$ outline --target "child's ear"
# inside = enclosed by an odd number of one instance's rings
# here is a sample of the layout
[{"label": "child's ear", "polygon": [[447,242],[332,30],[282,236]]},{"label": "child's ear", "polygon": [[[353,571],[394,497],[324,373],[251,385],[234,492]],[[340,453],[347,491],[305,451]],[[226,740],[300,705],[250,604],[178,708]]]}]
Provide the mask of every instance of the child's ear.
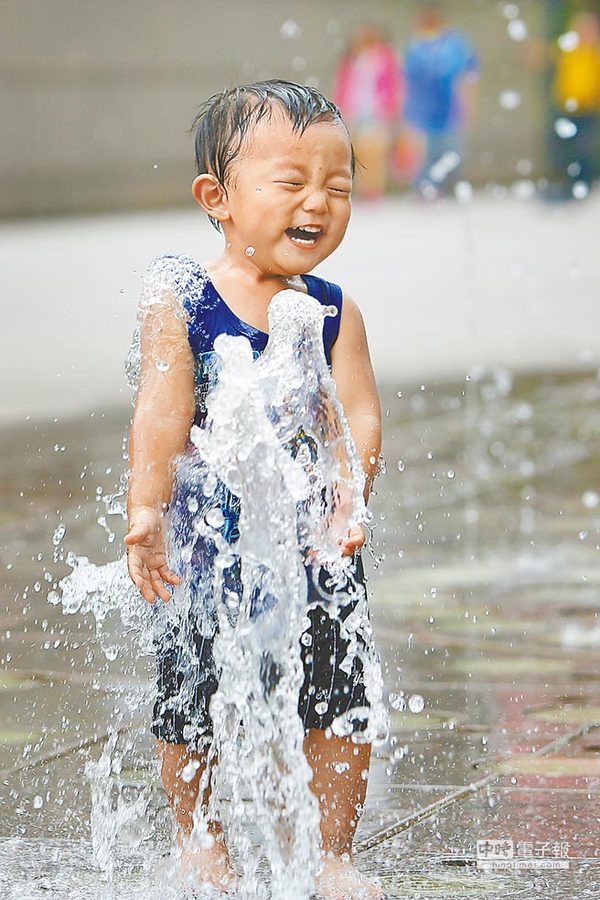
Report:
[{"label": "child's ear", "polygon": [[220,184],[215,176],[207,172],[196,177],[192,183],[192,195],[196,201],[210,217],[220,222],[227,220],[230,216],[228,208],[227,194],[225,188]]}]

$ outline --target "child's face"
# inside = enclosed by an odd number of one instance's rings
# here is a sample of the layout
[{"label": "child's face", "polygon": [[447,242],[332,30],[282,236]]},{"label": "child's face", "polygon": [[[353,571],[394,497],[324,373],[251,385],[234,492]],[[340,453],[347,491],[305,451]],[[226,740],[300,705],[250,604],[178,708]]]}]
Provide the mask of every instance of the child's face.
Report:
[{"label": "child's face", "polygon": [[[293,131],[288,119],[274,110],[271,120],[262,119],[248,137],[240,156],[231,165],[226,198],[227,216],[222,222],[229,253],[238,254],[265,273],[288,276],[309,272],[336,249],[344,236],[351,213],[350,193],[352,188],[351,147],[347,132],[342,124],[327,122],[313,123],[302,134]],[[248,247],[254,248],[254,253],[246,253]]]}]

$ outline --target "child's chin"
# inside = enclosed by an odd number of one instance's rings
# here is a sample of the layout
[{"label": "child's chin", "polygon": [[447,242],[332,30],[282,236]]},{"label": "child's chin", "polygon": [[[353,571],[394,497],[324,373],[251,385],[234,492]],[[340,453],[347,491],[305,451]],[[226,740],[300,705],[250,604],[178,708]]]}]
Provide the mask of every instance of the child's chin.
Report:
[{"label": "child's chin", "polygon": [[[322,260],[320,256],[319,258],[303,259],[297,259],[293,268],[293,272],[286,272],[286,275],[301,275],[306,274],[313,270]],[[291,259],[287,266],[291,266]]]},{"label": "child's chin", "polygon": [[281,266],[281,274],[286,276],[307,274],[311,271],[326,258],[330,254],[315,252],[308,253],[302,250],[299,252],[293,253],[287,253],[274,261],[275,265]]},{"label": "child's chin", "polygon": [[284,266],[273,265],[272,273],[284,278],[290,278],[309,273],[318,263],[300,265],[292,266],[289,263]]}]

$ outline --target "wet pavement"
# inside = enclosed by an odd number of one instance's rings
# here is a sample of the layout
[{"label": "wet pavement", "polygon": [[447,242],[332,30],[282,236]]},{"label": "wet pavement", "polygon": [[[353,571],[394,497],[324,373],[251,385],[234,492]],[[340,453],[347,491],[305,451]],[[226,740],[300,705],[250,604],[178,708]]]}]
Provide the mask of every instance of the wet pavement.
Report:
[{"label": "wet pavement", "polygon": [[[392,714],[390,740],[376,749],[366,811],[357,840],[357,862],[380,877],[389,898],[591,898],[600,896],[600,502],[596,458],[600,427],[600,382],[595,374],[512,378],[506,370],[479,371],[462,383],[434,383],[384,390],[387,471],[374,500],[376,552],[386,557],[371,573],[372,608]],[[148,661],[132,659],[131,641],[114,619],[105,624],[111,660],[103,654],[92,623],[46,602],[49,587],[69,569],[56,557],[69,548],[100,564],[118,558],[124,522],[107,514],[102,496],[114,490],[123,467],[122,442],[128,410],[60,423],[31,424],[6,431],[0,470],[0,536],[3,589],[0,610],[0,896],[8,898],[151,897],[169,840],[169,817],[159,785],[149,736],[138,728],[148,716]],[[89,759],[98,759],[111,727],[121,723],[122,767],[112,775],[114,802],[147,798],[149,831],[124,827],[116,847],[117,865],[111,883],[94,867],[91,845]],[[54,547],[51,537],[60,524],[67,529],[61,547]]]}]

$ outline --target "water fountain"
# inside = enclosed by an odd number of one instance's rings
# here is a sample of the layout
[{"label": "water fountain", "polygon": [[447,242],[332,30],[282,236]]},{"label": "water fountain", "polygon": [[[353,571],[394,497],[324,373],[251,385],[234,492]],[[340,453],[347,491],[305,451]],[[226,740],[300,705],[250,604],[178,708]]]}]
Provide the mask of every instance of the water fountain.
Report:
[{"label": "water fountain", "polygon": [[[219,380],[206,397],[207,419],[203,428],[192,427],[190,446],[176,465],[171,512],[186,504],[188,528],[170,527],[169,563],[182,578],[169,603],[147,607],[127,579],[124,559],[101,568],[71,554],[66,561],[74,568],[51,599],[69,613],[93,612],[100,631],[109,612],[117,610],[141,654],[149,652],[155,634],[174,626],[180,646],[183,702],[198,665],[191,636],[191,623],[205,634],[217,633],[214,648],[215,666],[221,670],[219,688],[210,706],[215,729],[210,758],[219,761],[204,772],[212,787],[208,816],[221,818],[242,877],[240,896],[266,896],[260,857],[267,858],[273,895],[298,900],[310,897],[318,864],[318,805],[309,788],[310,770],[303,753],[303,726],[298,714],[298,693],[302,683],[301,640],[307,626],[307,585],[312,573],[325,565],[331,579],[328,592],[319,598],[332,617],[352,595],[341,591],[352,577],[351,561],[340,556],[338,539],[367,515],[362,494],[364,475],[325,360],[321,338],[323,316],[332,312],[310,297],[290,289],[275,296],[269,309],[270,341],[262,357],[254,359],[246,338],[221,336],[214,345],[219,357]],[[148,793],[142,792],[131,805],[111,798],[111,775],[122,766],[122,753],[117,752],[118,728],[113,722],[112,733],[98,762],[88,764],[87,773],[93,787],[92,826],[96,861],[110,877],[114,871],[114,854],[122,827],[130,836],[136,818],[140,841],[147,837]],[[365,719],[360,740],[382,739],[386,732],[386,715],[382,700],[382,679],[368,618],[364,588],[363,595],[341,632],[349,642],[348,665],[358,653],[364,666],[369,707],[351,711],[333,722],[332,730],[340,736],[351,732],[353,716]],[[225,491],[239,499],[239,541],[226,541],[222,507]],[[212,576],[200,593],[191,582],[190,561],[199,555]],[[198,807],[194,840],[206,836],[206,822]],[[105,644],[106,655],[116,654],[112,644]]]}]

